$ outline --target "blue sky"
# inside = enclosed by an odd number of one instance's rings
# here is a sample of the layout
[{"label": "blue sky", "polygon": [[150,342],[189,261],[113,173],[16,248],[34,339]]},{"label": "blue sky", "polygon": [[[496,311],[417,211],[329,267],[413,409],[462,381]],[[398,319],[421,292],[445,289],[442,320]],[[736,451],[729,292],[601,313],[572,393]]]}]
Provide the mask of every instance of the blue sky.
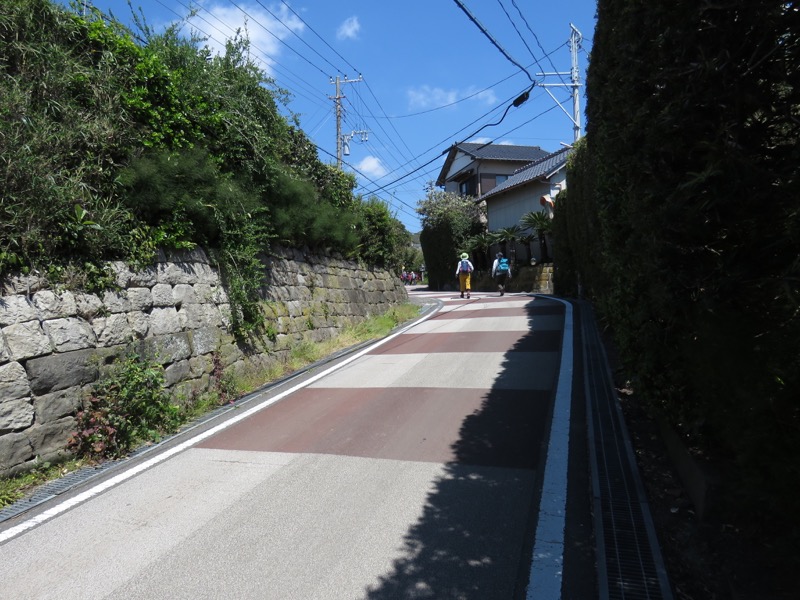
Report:
[{"label": "blue sky", "polygon": [[[132,7],[141,9],[149,25],[158,31],[188,14],[190,5],[200,10],[190,23],[216,49],[238,28],[247,29],[254,56],[262,66],[293,98],[283,112],[299,114],[301,127],[321,150],[321,159],[335,164],[337,146],[334,109],[335,78],[361,81],[342,85],[343,134],[352,136],[344,167],[358,175],[357,193],[382,198],[412,233],[421,229],[415,208],[428,182],[435,181],[444,161],[443,155],[454,142],[473,141],[539,146],[552,152],[573,141],[573,123],[543,86],[534,87],[524,105],[508,108],[535,80],[538,84],[568,82],[570,77],[538,74],[569,71],[571,64],[568,44],[571,23],[584,35],[578,60],[582,84],[594,33],[596,0],[560,0],[552,3],[523,0],[309,0],[132,0]],[[93,5],[130,24],[132,14],[125,0],[94,0]],[[570,90],[565,87],[547,88],[571,115]]]}]

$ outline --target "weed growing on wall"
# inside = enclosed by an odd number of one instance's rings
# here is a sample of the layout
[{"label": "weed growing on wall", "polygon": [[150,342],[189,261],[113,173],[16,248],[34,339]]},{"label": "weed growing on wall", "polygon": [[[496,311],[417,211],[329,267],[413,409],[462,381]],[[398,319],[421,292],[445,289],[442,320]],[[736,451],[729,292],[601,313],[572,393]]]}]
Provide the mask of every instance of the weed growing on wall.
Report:
[{"label": "weed growing on wall", "polygon": [[76,416],[77,430],[71,437],[67,445],[79,455],[94,458],[114,458],[124,455],[140,443],[159,440],[162,435],[174,431],[181,421],[180,409],[171,403],[164,386],[164,369],[158,364],[148,360],[133,352],[130,352],[115,363],[108,374],[94,386],[82,409]]}]

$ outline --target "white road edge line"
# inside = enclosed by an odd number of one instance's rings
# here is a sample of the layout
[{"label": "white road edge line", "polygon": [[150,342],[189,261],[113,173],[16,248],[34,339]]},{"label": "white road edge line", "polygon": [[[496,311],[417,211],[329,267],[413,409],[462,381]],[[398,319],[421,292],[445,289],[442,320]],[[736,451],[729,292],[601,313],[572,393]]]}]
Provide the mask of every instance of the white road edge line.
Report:
[{"label": "white road edge line", "polygon": [[23,522],[0,533],[0,545],[92,498],[187,449],[252,415],[358,359],[374,349],[390,341],[436,314],[439,311],[431,311],[414,322],[381,340],[361,350],[339,363],[280,393],[269,400],[251,408],[234,417],[179,444],[71,498]]},{"label": "white road edge line", "polygon": [[526,596],[526,600],[543,599],[561,599],[567,491],[567,476],[569,453],[569,435],[574,352],[573,335],[573,309],[569,302],[551,297],[565,305],[565,312],[561,358],[549,438],[534,546]]}]

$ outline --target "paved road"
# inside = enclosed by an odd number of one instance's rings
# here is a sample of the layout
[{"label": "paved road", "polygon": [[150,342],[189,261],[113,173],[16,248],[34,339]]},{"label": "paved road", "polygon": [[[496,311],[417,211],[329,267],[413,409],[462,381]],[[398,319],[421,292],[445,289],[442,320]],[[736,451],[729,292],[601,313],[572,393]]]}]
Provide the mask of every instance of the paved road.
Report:
[{"label": "paved road", "polygon": [[[558,598],[564,573],[573,574],[564,597],[578,597],[594,587],[584,501],[567,499],[569,461],[573,371],[571,305],[556,299],[523,295],[474,295],[469,301],[450,295],[413,293],[417,296],[439,296],[444,308],[411,328],[283,390],[271,390],[236,417],[139,464],[133,473],[122,473],[46,512],[8,525],[0,534],[0,598],[136,598],[390,599],[403,598],[460,599]],[[565,521],[567,504],[576,504],[578,515]]]}]

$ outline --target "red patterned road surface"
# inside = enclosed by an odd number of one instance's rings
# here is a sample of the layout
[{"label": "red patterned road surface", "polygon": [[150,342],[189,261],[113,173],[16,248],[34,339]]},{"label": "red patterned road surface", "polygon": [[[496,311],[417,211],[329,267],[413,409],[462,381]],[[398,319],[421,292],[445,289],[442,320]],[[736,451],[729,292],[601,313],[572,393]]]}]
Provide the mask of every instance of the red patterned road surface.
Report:
[{"label": "red patterned road surface", "polygon": [[[553,509],[555,521],[542,521],[538,501],[558,497],[562,477],[545,459],[558,440],[551,430],[560,372],[566,304],[551,298],[509,294],[503,297],[476,294],[464,301],[455,294],[414,294],[437,298],[444,305],[436,314],[307,384],[136,475],[0,545],[0,596],[7,598],[134,598],[386,599],[411,598],[488,600],[530,597],[530,577],[560,578],[559,540],[541,537],[557,550],[534,548],[534,536],[548,527],[563,532],[563,504]],[[539,554],[557,567],[540,576],[530,565]]]}]

